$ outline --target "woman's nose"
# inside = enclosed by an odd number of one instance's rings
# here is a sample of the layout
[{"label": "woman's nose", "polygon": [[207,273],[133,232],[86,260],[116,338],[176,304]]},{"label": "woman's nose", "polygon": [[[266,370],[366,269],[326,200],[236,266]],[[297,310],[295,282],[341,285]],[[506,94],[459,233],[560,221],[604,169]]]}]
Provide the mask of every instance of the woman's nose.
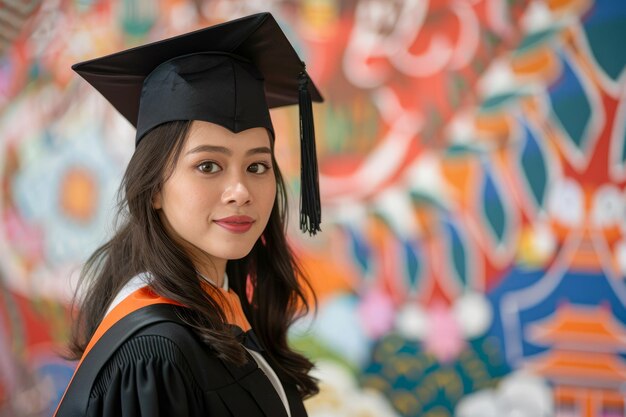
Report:
[{"label": "woman's nose", "polygon": [[251,200],[251,196],[247,186],[239,179],[238,179],[227,186],[222,196],[222,202],[226,204],[234,204],[238,206],[242,206],[248,204]]}]

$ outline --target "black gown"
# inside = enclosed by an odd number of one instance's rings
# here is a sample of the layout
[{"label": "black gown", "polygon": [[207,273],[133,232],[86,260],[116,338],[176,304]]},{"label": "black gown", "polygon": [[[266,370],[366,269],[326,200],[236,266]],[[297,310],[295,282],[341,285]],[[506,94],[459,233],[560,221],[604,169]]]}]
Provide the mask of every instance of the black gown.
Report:
[{"label": "black gown", "polygon": [[[100,369],[90,369],[95,365],[88,354],[79,370],[94,372],[97,376],[89,389],[76,375],[71,385],[76,385],[84,393],[90,392],[87,400],[84,396],[68,393],[63,401],[68,403],[83,401],[79,407],[69,408],[60,407],[56,417],[65,417],[81,415],[92,417],[161,417],[169,416],[192,417],[288,417],[284,405],[268,378],[249,353],[247,363],[239,367],[221,361],[210,348],[200,341],[196,334],[180,322],[161,321],[142,328],[130,336],[126,335]],[[288,400],[292,417],[303,417],[307,416],[301,397],[293,383],[272,366],[282,383]],[[105,334],[94,349],[101,348],[112,340],[120,340],[117,336]],[[263,355],[269,364],[273,365],[269,357]],[[86,411],[82,414],[78,411],[84,408],[86,403]],[[117,323],[124,325],[125,318]],[[113,336],[107,343],[106,336]]]}]

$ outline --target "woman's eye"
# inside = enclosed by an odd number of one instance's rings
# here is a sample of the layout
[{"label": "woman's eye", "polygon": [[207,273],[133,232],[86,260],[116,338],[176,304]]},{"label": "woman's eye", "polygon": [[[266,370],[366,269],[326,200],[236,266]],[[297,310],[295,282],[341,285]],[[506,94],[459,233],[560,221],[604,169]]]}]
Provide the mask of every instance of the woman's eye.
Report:
[{"label": "woman's eye", "polygon": [[253,163],[248,167],[248,171],[257,174],[262,174],[266,172],[270,169],[270,165],[263,163]]},{"label": "woman's eye", "polygon": [[205,173],[215,173],[221,170],[221,168],[217,163],[209,161],[206,161],[201,163],[196,167],[202,172]]}]

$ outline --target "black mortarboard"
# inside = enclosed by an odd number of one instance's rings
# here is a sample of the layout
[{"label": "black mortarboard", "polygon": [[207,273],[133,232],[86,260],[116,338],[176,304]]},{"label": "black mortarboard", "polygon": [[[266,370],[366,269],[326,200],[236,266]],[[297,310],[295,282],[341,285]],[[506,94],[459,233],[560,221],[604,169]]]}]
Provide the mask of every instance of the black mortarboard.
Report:
[{"label": "black mortarboard", "polygon": [[300,103],[301,171],[300,228],[314,235],[319,229],[321,213],[311,100],[322,102],[321,95],[306,73],[305,66],[271,14],[260,13],[185,34],[76,64],[71,67],[94,87],[128,120],[137,128],[136,144],[153,128],[165,122],[177,120],[202,120],[216,123],[236,132],[255,127],[265,127],[275,136],[268,108]]}]

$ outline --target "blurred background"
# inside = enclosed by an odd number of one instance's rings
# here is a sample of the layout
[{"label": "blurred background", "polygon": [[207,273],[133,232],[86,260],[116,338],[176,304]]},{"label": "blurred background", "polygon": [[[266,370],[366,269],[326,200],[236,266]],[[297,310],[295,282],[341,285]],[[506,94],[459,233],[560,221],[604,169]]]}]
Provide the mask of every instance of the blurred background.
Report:
[{"label": "blurred background", "polygon": [[[133,149],[134,129],[70,69],[72,63],[259,11],[271,11],[304,60],[327,101],[314,107],[323,199],[323,233],[313,238],[300,236],[294,221],[290,237],[320,296],[317,314],[298,322],[291,333],[293,345],[317,361],[322,393],[306,403],[311,417],[625,417],[626,391],[626,75],[626,2],[619,0],[33,0],[0,0],[0,417],[51,416],[75,366],[59,357],[69,332],[68,302],[82,261],[111,234],[116,188]],[[295,197],[299,188],[297,108],[274,110],[278,157]]]}]

